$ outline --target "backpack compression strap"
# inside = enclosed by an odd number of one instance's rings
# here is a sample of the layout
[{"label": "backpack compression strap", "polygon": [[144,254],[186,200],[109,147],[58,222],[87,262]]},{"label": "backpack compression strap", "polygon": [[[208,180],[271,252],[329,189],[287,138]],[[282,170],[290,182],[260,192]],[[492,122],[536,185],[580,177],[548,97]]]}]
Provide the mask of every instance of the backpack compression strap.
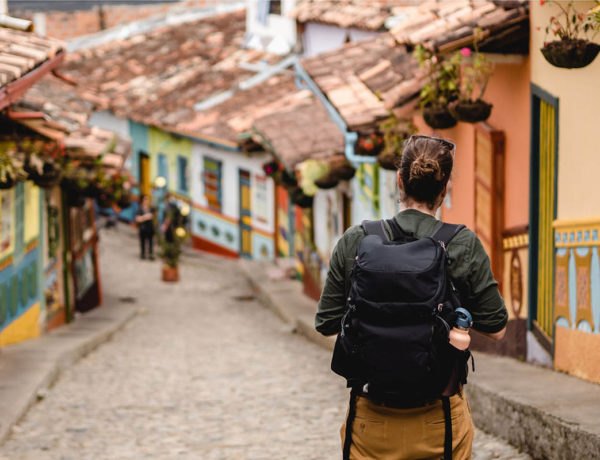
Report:
[{"label": "backpack compression strap", "polygon": [[370,220],[365,220],[360,224],[367,235],[376,235],[380,237],[383,242],[388,242],[389,238],[384,226],[384,221],[382,220],[368,221]]},{"label": "backpack compression strap", "polygon": [[434,233],[431,238],[437,241],[442,241],[447,246],[450,242],[466,225],[459,224],[442,223]]}]

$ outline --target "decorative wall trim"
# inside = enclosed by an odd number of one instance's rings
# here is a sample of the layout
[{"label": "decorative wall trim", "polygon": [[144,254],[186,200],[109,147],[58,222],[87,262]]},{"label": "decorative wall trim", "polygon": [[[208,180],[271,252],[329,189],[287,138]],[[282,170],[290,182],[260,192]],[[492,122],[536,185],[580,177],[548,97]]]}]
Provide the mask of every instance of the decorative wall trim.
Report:
[{"label": "decorative wall trim", "polygon": [[587,247],[592,246],[600,246],[600,218],[589,218],[591,219],[568,220],[558,220],[554,221],[553,226],[555,230],[555,243],[557,248]]}]

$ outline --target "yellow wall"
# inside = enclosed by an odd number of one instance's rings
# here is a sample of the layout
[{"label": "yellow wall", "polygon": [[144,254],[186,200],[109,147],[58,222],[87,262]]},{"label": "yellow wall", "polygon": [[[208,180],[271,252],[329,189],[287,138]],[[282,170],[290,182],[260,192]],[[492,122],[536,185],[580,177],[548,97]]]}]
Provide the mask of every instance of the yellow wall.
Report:
[{"label": "yellow wall", "polygon": [[[10,242],[8,246],[3,249],[0,245],[0,260],[7,256],[13,252],[14,242],[15,225],[14,218],[14,195],[15,193],[14,188],[7,190],[0,190],[0,225],[4,224],[3,223],[5,218],[2,214],[6,202],[10,203],[9,204],[9,208],[10,220]],[[4,236],[0,230],[0,236],[3,240]],[[0,244],[4,243],[0,240]]]},{"label": "yellow wall", "polygon": [[[559,8],[550,2],[542,6],[537,2],[530,2],[531,20],[531,78],[532,82],[559,99],[558,202],[557,219],[575,219],[587,217],[600,216],[600,200],[596,199],[598,192],[598,171],[600,167],[600,147],[598,130],[600,111],[600,57],[596,58],[589,66],[578,69],[563,69],[555,67],[548,63],[540,52],[545,38],[545,28],[551,16],[557,15]],[[585,12],[596,4],[592,1],[578,1],[574,3],[579,12]],[[546,41],[552,41],[554,36],[549,35]],[[569,2],[561,1],[565,6]]]},{"label": "yellow wall", "polygon": [[29,181],[25,182],[25,219],[24,240],[26,243],[39,235],[39,205],[40,193],[39,188]]},{"label": "yellow wall", "polygon": [[29,339],[38,337],[40,334],[40,327],[39,323],[40,313],[40,304],[38,301],[24,313],[8,325],[7,327],[0,331],[0,347]]},{"label": "yellow wall", "polygon": [[[150,127],[148,137],[150,164],[150,176],[152,182],[157,177],[158,169],[158,153],[167,154],[169,171],[168,184],[169,191],[178,192],[178,155],[187,158],[188,162],[188,175],[191,170],[191,159],[192,143],[190,140],[167,133],[156,128]],[[188,176],[188,193],[190,193],[191,181]]]}]

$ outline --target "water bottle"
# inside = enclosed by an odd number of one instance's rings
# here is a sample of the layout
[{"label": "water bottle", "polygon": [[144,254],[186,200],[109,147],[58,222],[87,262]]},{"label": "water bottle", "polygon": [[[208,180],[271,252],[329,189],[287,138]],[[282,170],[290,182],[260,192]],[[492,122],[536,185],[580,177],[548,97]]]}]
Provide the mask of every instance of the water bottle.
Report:
[{"label": "water bottle", "polygon": [[472,316],[465,308],[460,307],[455,310],[458,316],[455,326],[449,331],[449,340],[451,345],[460,350],[467,350],[470,344],[471,339],[469,334],[469,330],[472,325]]}]

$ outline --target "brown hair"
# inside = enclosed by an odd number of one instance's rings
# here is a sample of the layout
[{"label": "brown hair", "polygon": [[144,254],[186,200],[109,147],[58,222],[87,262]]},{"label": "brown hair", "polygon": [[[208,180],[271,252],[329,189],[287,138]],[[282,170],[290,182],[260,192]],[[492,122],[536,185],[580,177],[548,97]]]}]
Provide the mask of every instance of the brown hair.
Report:
[{"label": "brown hair", "polygon": [[446,141],[426,136],[412,136],[405,144],[399,164],[399,169],[405,193],[404,199],[408,198],[427,205],[431,209],[435,208],[437,200],[449,180],[453,165],[453,144]]}]

